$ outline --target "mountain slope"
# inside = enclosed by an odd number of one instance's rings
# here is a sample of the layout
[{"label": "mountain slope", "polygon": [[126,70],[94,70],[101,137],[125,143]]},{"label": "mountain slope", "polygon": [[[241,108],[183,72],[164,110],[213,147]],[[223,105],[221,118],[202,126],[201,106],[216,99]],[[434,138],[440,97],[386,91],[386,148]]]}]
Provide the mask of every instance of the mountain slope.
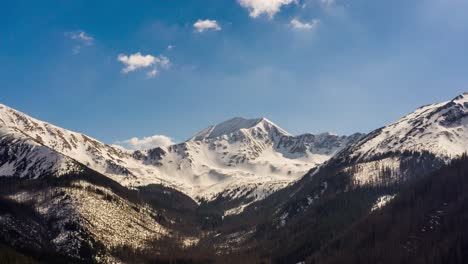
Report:
[{"label": "mountain slope", "polygon": [[366,217],[342,235],[338,236],[318,253],[308,259],[307,263],[430,263],[466,263],[468,259],[468,229],[466,223],[468,216],[468,160],[465,155],[461,160],[457,160],[437,171],[426,178],[415,182],[404,188],[398,196],[386,206]]},{"label": "mountain slope", "polygon": [[427,151],[441,157],[449,157],[459,156],[468,150],[468,145],[463,143],[468,142],[468,92],[458,96],[451,101],[423,106],[399,120],[385,127],[375,131],[364,138],[349,150],[352,154],[350,156],[359,160],[368,160],[373,156],[392,151],[398,151],[402,152],[406,150],[418,152]]},{"label": "mountain slope", "polygon": [[[312,171],[298,183],[292,195],[299,196],[303,189],[308,190],[304,186],[312,183],[321,184],[340,174],[344,182],[342,187],[348,188],[352,186],[386,186],[400,183],[420,175],[425,175],[439,168],[452,159],[459,157],[468,150],[468,93],[464,93],[449,101],[421,107],[397,121],[382,128],[375,130],[341,151],[319,168]],[[318,182],[322,178],[322,182]]]},{"label": "mountain slope", "polygon": [[45,146],[14,128],[4,127],[0,127],[0,177],[38,178],[43,176],[54,175],[58,176],[75,171],[79,171],[82,166],[70,158],[55,151]]},{"label": "mountain slope", "polygon": [[397,121],[380,129],[375,130],[335,157],[338,162],[350,165],[345,169],[353,172],[353,180],[365,184],[382,181],[382,177],[378,177],[382,170],[388,170],[390,180],[398,180],[414,173],[405,166],[405,162],[399,158],[401,153],[427,153],[434,156],[441,161],[446,162],[461,155],[468,150],[468,93],[464,93],[450,101],[421,107]]},{"label": "mountain slope", "polygon": [[111,175],[132,176],[131,172],[122,165],[127,165],[125,160],[129,158],[129,154],[102,143],[83,134],[73,132],[30,117],[25,114],[3,105],[0,105],[0,127],[11,130],[28,137],[36,142],[36,144],[45,146],[54,151],[71,158],[87,166],[107,175]]},{"label": "mountain slope", "polygon": [[[59,177],[47,177],[23,181],[13,178],[0,178],[0,242],[32,255],[49,263],[62,256],[71,260],[55,261],[57,263],[119,263],[119,251],[145,249],[151,246],[165,247],[164,242],[159,242],[162,238],[171,241],[173,247],[183,247],[186,241],[196,241],[196,237],[201,235],[194,210],[182,208],[184,201],[175,190],[165,189],[158,191],[157,186],[152,186],[151,192],[130,190],[105,176],[85,167],[78,173],[65,174]],[[175,204],[164,204],[170,201]],[[192,207],[186,202],[187,208]]]}]

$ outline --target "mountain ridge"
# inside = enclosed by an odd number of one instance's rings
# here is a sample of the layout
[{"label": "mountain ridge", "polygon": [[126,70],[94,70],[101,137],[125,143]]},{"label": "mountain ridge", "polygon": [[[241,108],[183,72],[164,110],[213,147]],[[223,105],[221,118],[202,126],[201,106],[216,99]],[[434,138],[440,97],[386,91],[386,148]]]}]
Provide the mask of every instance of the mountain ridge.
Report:
[{"label": "mountain ridge", "polygon": [[337,151],[358,138],[339,137],[330,133],[316,135],[308,134],[293,136],[266,118],[247,119],[241,118],[234,118],[204,129],[185,142],[167,147],[152,149],[145,151],[131,151],[113,147],[98,140],[39,120],[7,106],[0,104],[0,125],[17,129],[39,143],[61,154],[71,158],[131,188],[153,184],[162,184],[183,192],[194,198],[213,199],[224,192],[226,196],[239,198],[239,194],[233,194],[234,190],[245,187],[256,194],[254,199],[262,199],[274,191],[285,186],[298,178],[311,168],[325,161]]}]

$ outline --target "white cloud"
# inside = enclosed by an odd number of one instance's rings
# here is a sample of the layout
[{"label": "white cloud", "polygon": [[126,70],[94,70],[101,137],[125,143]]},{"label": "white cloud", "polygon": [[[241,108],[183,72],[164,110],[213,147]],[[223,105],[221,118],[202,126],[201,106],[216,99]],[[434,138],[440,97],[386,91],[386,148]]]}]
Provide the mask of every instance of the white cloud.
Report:
[{"label": "white cloud", "polygon": [[296,18],[295,18],[290,21],[290,25],[295,29],[305,30],[309,30],[314,28],[318,26],[320,24],[320,20],[316,19],[315,19],[310,22],[302,22]]},{"label": "white cloud", "polygon": [[74,31],[72,32],[65,32],[65,36],[77,43],[73,48],[73,53],[76,54],[80,53],[82,46],[92,46],[94,43],[94,38],[84,31]]},{"label": "white cloud", "polygon": [[198,21],[193,24],[193,25],[197,32],[201,33],[208,30],[212,30],[217,31],[221,30],[221,28],[217,22],[216,20],[211,20],[207,19],[205,20],[201,20],[199,19]]},{"label": "white cloud", "polygon": [[158,57],[151,55],[143,55],[139,52],[130,55],[120,54],[117,59],[126,66],[122,69],[122,73],[126,74],[133,71],[143,68],[154,66],[154,69],[148,72],[147,76],[151,78],[155,76],[159,73],[159,69],[168,69],[170,66],[170,60],[166,57],[161,55]]},{"label": "white cloud", "polygon": [[135,137],[127,140],[119,141],[115,142],[114,144],[130,150],[147,150],[152,149],[158,147],[166,147],[175,144],[172,139],[166,136],[162,135],[156,135],[148,137],[140,138]]},{"label": "white cloud", "polygon": [[283,5],[288,5],[292,3],[297,3],[297,0],[238,0],[239,4],[243,7],[248,9],[250,13],[248,14],[252,17],[255,18],[263,14],[265,14],[269,16],[269,18],[273,18],[276,13],[278,13]]},{"label": "white cloud", "polygon": [[168,49],[169,51],[174,49],[176,47],[173,45],[168,45],[167,47],[167,51]]},{"label": "white cloud", "polygon": [[118,61],[122,62],[122,63],[127,66],[121,72],[126,73],[134,71],[140,68],[143,68],[151,66],[156,63],[157,59],[157,58],[151,55],[143,55],[139,52],[136,53],[131,55],[120,54],[118,57]]}]

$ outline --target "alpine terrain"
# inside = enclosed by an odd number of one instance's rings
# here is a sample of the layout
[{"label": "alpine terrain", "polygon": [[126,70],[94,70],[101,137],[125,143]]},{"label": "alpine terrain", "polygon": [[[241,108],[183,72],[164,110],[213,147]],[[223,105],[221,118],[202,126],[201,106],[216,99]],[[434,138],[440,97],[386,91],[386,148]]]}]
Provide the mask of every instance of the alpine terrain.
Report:
[{"label": "alpine terrain", "polygon": [[[391,238],[404,249],[397,246],[395,258],[402,264],[421,260],[424,253],[418,246],[435,250],[435,246],[418,242],[423,236],[434,243],[443,243],[440,233],[430,231],[437,227],[449,229],[448,223],[463,221],[466,197],[461,190],[447,195],[448,189],[464,186],[467,175],[465,154],[468,150],[468,94],[464,93],[449,101],[421,107],[397,121],[364,135],[339,136],[331,133],[292,135],[266,118],[251,119],[235,118],[206,128],[184,142],[166,147],[140,151],[132,151],[106,144],[83,134],[70,131],[36,119],[0,104],[0,243],[13,258],[26,259],[37,262],[161,263],[199,263],[302,263],[340,263],[359,246],[351,238],[357,236],[365,247],[380,252],[384,249],[381,245],[390,232],[412,232],[416,238],[396,235]],[[451,229],[447,244],[463,253],[468,240]],[[408,215],[416,208],[422,215],[411,225],[391,217],[392,212]],[[457,261],[466,260],[466,253],[452,254],[450,250],[441,250],[439,258]],[[371,224],[378,236],[370,234],[364,223]],[[428,195],[427,188],[432,188],[434,196]],[[447,175],[455,171],[457,175],[446,179]],[[352,258],[353,263],[359,263],[360,258]],[[414,205],[414,199],[420,199],[420,203]],[[433,187],[432,182],[441,183]]]},{"label": "alpine terrain", "polygon": [[[424,177],[464,155],[468,150],[468,92],[449,101],[421,107],[397,121],[382,128],[376,129],[339,152],[323,164],[312,169],[298,181],[276,192],[264,200],[253,204],[245,209],[243,214],[226,219],[223,227],[219,229],[217,244],[247,252],[253,252],[259,258],[265,257],[279,263],[301,262],[309,256],[315,254],[340,234],[371,213],[383,207],[398,195],[401,189],[409,184],[420,181]],[[292,241],[285,246],[279,241]]]},{"label": "alpine terrain", "polygon": [[[0,168],[0,175],[7,176],[11,175],[29,178],[39,178],[45,175],[54,174],[59,175],[73,169],[71,165],[66,165],[73,160],[104,175],[130,188],[155,184],[159,184],[176,189],[197,200],[209,201],[221,196],[228,200],[246,198],[252,201],[262,199],[274,191],[298,179],[310,169],[326,161],[338,151],[357,140],[362,134],[356,134],[349,137],[326,133],[318,135],[306,134],[294,137],[265,118],[251,119],[234,118],[220,124],[212,126],[200,132],[186,142],[164,148],[158,148],[145,151],[130,151],[117,147],[108,145],[83,134],[73,132],[35,119],[4,105],[0,105],[0,123],[5,131],[2,135],[3,143],[16,142],[20,138],[56,153],[51,156],[34,153],[35,148],[31,147],[22,150],[24,155],[15,152],[16,160],[5,160]],[[20,162],[27,166],[19,166]],[[64,157],[58,161],[58,156]]]}]

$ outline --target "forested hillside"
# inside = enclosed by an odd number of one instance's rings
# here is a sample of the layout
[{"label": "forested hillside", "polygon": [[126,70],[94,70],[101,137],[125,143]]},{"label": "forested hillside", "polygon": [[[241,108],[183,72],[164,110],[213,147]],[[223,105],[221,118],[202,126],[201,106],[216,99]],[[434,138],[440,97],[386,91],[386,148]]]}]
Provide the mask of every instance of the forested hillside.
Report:
[{"label": "forested hillside", "polygon": [[416,181],[406,187],[395,199],[382,209],[376,211],[356,224],[344,234],[339,236],[330,243],[319,252],[308,259],[306,263],[464,263],[468,262],[468,228],[466,224],[468,220],[468,157],[464,154],[461,159],[455,161],[427,177]]}]

